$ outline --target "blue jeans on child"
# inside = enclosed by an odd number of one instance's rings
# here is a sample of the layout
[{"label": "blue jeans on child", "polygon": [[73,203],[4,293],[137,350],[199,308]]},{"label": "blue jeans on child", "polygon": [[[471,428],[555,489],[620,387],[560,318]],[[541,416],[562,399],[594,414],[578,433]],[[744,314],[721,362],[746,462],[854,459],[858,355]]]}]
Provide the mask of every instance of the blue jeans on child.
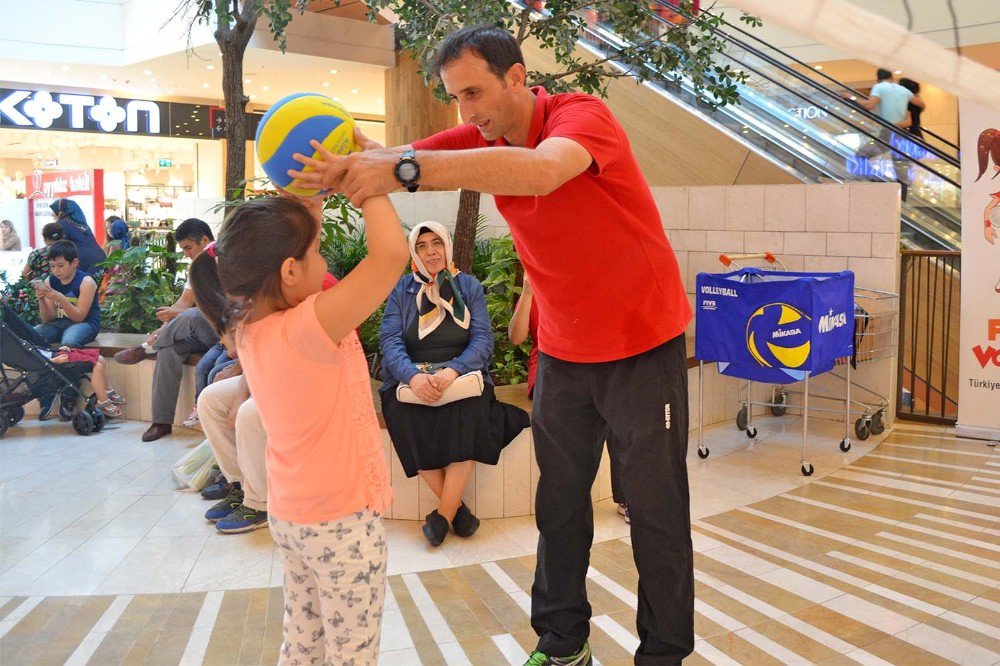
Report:
[{"label": "blue jeans on child", "polygon": [[204,388],[211,383],[214,378],[213,373],[217,373],[222,367],[226,367],[236,362],[230,358],[224,346],[220,343],[214,346],[204,353],[198,363],[195,370],[196,380],[196,400]]},{"label": "blue jeans on child", "polygon": [[50,322],[36,325],[33,329],[50,344],[59,344],[70,347],[79,348],[95,340],[99,332],[99,327],[87,322],[75,323],[67,317],[59,317]]}]

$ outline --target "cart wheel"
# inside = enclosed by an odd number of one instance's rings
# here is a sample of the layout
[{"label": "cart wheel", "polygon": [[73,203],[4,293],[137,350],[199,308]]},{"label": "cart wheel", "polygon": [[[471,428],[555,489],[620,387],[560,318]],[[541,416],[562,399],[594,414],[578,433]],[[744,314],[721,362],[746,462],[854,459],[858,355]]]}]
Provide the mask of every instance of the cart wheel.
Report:
[{"label": "cart wheel", "polygon": [[15,425],[24,419],[25,413],[23,406],[18,406],[7,410],[7,420],[9,425]]},{"label": "cart wheel", "polygon": [[804,463],[801,467],[801,471],[804,476],[810,476],[813,474],[814,470],[813,466],[808,463]]},{"label": "cart wheel", "polygon": [[710,453],[710,451],[707,447],[705,448],[698,448],[697,453],[699,457],[699,458],[704,459],[708,457]]},{"label": "cart wheel", "polygon": [[100,432],[106,423],[107,419],[103,413],[95,410],[91,415],[93,423],[93,432]]},{"label": "cart wheel", "polygon": [[772,400],[775,404],[771,406],[770,410],[773,416],[779,417],[785,415],[787,411],[787,394],[783,391],[775,391]]},{"label": "cart wheel", "polygon": [[73,427],[77,434],[84,436],[90,435],[94,430],[94,422],[91,416],[85,411],[80,411],[73,416],[72,421]]},{"label": "cart wheel", "polygon": [[855,433],[859,440],[863,441],[867,440],[870,434],[869,426],[864,417],[861,417],[855,423]]},{"label": "cart wheel", "polygon": [[880,410],[873,415],[870,426],[870,432],[875,435],[879,435],[885,431],[885,424],[882,411]]},{"label": "cart wheel", "polygon": [[747,407],[743,405],[738,411],[736,417],[736,425],[739,430],[746,430],[748,418],[747,417]]},{"label": "cart wheel", "polygon": [[850,439],[845,437],[840,443],[839,447],[842,452],[848,452],[851,448],[851,444]]},{"label": "cart wheel", "polygon": [[748,426],[746,430],[747,437],[751,439],[755,439],[758,433],[757,429],[753,426]]},{"label": "cart wheel", "polygon": [[10,418],[8,414],[7,410],[0,410],[0,439],[4,436],[9,426],[9,422]]}]

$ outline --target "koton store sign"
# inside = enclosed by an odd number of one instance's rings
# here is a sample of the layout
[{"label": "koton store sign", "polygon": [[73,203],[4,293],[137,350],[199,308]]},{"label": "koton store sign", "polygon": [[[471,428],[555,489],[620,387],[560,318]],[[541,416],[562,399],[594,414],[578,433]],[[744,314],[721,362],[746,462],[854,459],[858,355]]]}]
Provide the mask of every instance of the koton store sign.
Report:
[{"label": "koton store sign", "polygon": [[[162,136],[213,139],[224,138],[224,111],[216,106],[178,103],[116,97],[110,95],[55,91],[0,88],[0,128],[11,128],[84,132],[144,136]],[[250,134],[256,129],[255,120],[261,114],[253,114],[250,118]]]},{"label": "koton store sign", "polygon": [[43,90],[37,91],[0,89],[0,124],[25,128],[74,130],[95,132],[157,135],[162,133],[162,109],[159,103],[147,100],[120,100],[109,95],[100,96],[72,93],[53,93]]}]

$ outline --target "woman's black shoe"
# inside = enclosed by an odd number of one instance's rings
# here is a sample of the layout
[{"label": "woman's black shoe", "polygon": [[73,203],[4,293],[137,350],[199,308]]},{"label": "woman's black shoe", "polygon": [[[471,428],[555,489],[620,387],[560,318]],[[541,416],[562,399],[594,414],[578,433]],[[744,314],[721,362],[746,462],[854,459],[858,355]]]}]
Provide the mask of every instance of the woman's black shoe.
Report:
[{"label": "woman's black shoe", "polygon": [[423,533],[433,547],[439,546],[445,539],[449,530],[449,526],[448,521],[435,510],[426,516],[425,522],[422,528]]},{"label": "woman's black shoe", "polygon": [[459,508],[452,522],[452,527],[457,535],[463,537],[470,537],[474,535],[480,526],[480,521],[468,508],[463,502]]}]

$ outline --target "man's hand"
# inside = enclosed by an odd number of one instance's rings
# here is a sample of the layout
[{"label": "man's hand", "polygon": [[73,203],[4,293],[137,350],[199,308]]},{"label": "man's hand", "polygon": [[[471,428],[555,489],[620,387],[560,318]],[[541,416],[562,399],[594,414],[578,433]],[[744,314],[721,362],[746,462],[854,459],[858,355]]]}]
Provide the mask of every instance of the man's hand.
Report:
[{"label": "man's hand", "polygon": [[443,368],[435,373],[432,377],[432,381],[438,390],[443,394],[446,389],[456,380],[459,375],[457,371],[451,368]]},{"label": "man's hand", "polygon": [[311,144],[318,154],[319,160],[297,153],[293,157],[304,165],[304,170],[288,170],[290,174],[302,188],[338,191],[347,195],[354,206],[359,206],[363,201],[371,196],[388,193],[400,187],[394,176],[394,170],[399,153],[386,148],[364,136],[359,130],[355,128],[355,140],[363,151],[346,155],[335,155],[314,139]]},{"label": "man's hand", "polygon": [[985,238],[991,245],[995,244],[996,239],[998,234],[996,228],[991,225],[987,225],[984,230]]},{"label": "man's hand", "polygon": [[213,383],[239,376],[242,372],[238,364],[234,364],[220,370],[215,376]]},{"label": "man's hand", "polygon": [[183,312],[183,309],[170,306],[158,307],[155,312],[157,319],[164,323],[169,322]]},{"label": "man's hand", "polygon": [[419,399],[428,404],[432,404],[438,401],[442,395],[442,391],[437,388],[432,375],[425,373],[419,373],[410,380],[409,385]]},{"label": "man's hand", "polygon": [[145,342],[146,346],[152,346],[157,339],[160,330],[158,330],[151,333],[147,338]]}]

